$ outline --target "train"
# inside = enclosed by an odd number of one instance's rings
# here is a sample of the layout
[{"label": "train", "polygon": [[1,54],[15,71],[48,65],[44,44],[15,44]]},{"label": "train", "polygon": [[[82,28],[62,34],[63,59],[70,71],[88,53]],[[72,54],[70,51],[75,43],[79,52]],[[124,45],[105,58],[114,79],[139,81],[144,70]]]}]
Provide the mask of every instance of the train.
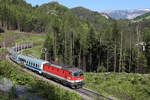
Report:
[{"label": "train", "polygon": [[32,47],[31,45],[24,45],[22,46],[17,46],[17,47],[15,46],[9,49],[9,58],[16,63],[25,66],[25,67],[37,72],[41,75],[42,75],[50,79],[54,79],[65,85],[66,85],[72,88],[81,88],[83,85],[83,81],[84,77],[83,74],[84,74],[82,70],[71,65],[62,65],[50,63],[51,62],[47,61],[28,56],[18,53],[20,50],[25,49]]}]

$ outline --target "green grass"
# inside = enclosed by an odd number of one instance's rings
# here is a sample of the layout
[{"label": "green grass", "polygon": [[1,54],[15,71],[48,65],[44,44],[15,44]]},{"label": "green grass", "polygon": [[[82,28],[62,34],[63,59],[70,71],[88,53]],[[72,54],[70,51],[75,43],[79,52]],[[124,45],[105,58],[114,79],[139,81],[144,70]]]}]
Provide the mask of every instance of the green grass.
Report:
[{"label": "green grass", "polygon": [[[5,33],[1,33],[1,34],[5,34],[9,37],[17,37],[18,39],[17,38],[16,43],[20,43],[19,44],[27,42],[32,43],[43,43],[45,40],[45,36],[47,35],[43,34],[32,34],[28,33],[29,35],[26,34],[25,36],[24,32],[20,32],[18,31],[19,32],[15,31],[5,31]],[[3,41],[4,39],[4,35],[0,35],[0,41]]]},{"label": "green grass", "polygon": [[5,49],[1,48],[0,51],[0,55],[5,54],[3,53],[7,52],[7,48]]},{"label": "green grass", "polygon": [[43,35],[45,34],[41,35],[37,36],[39,35],[32,36],[28,36],[22,37],[16,40],[17,43],[24,43],[22,42],[27,41],[31,43],[43,43],[45,40],[45,35]]},{"label": "green grass", "polygon": [[23,51],[24,56],[25,55],[29,55],[37,58],[41,58],[41,52],[42,46],[35,46],[37,47],[30,48],[28,49]]},{"label": "green grass", "polygon": [[9,36],[14,36],[14,35],[18,36],[22,35],[20,33],[11,31],[6,31],[5,33]]},{"label": "green grass", "polygon": [[3,34],[2,36],[3,33],[0,33],[0,40],[1,42],[4,38]]},{"label": "green grass", "polygon": [[84,83],[85,83],[84,87],[91,89],[98,92],[99,93],[106,96],[109,96],[117,98],[120,100],[150,100],[150,75],[132,74],[120,73],[122,74],[115,73],[108,73],[110,74],[102,73],[85,73],[85,78]]}]

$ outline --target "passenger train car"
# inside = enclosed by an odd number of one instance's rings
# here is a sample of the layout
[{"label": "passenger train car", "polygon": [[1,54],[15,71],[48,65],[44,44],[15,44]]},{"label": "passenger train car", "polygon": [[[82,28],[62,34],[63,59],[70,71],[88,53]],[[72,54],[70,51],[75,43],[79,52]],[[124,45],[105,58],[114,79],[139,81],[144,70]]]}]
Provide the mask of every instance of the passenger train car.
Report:
[{"label": "passenger train car", "polygon": [[[12,47],[9,51],[9,55],[10,59],[19,64],[21,64],[30,69],[36,71],[40,74],[45,76],[49,78],[57,79],[58,80],[62,83],[66,85],[68,85],[73,88],[78,88],[82,87],[82,82],[84,78],[83,73],[83,71],[82,70],[69,65],[65,66],[60,65],[56,64],[51,64],[50,62],[43,60],[32,57],[27,56],[17,53],[16,50],[19,51],[20,50],[17,50],[19,48]],[[25,45],[24,48],[25,50]]]}]

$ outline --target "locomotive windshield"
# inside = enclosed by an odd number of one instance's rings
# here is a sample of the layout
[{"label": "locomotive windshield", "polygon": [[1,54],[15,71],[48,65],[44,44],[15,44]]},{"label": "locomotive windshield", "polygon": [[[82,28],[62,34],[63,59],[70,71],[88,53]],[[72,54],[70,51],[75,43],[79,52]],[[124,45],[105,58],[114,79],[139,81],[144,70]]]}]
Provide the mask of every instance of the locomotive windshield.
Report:
[{"label": "locomotive windshield", "polygon": [[79,77],[83,76],[83,72],[74,72],[73,75],[73,77]]}]

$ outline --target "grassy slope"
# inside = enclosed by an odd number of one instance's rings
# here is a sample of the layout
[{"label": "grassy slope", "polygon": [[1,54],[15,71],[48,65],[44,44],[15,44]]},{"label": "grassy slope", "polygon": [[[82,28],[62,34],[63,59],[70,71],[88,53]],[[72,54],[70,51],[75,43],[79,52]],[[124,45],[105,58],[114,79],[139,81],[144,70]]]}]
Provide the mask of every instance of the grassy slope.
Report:
[{"label": "grassy slope", "polygon": [[23,51],[24,56],[25,55],[29,55],[37,58],[41,58],[41,52],[42,46],[36,46],[38,47],[34,47]]},{"label": "grassy slope", "polygon": [[17,38],[16,42],[18,43],[22,43],[23,41],[27,41],[35,43],[40,43],[44,42],[45,38],[45,34],[39,34],[31,33],[27,33],[16,31],[7,31],[4,33],[0,33],[3,35],[0,35],[0,41],[6,40],[8,40],[4,38],[14,37],[18,37]]},{"label": "grassy slope", "polygon": [[15,42],[19,43],[22,43],[24,41],[29,41],[35,43],[43,43],[45,39],[45,35],[44,34],[42,35],[38,35],[28,36],[22,37],[16,40],[18,41]]},{"label": "grassy slope", "polygon": [[96,73],[98,74],[92,73],[86,73],[85,76],[85,81],[84,79],[85,87],[88,88],[89,88],[97,92],[106,96],[112,96],[117,98],[121,100],[150,100],[150,75],[132,74],[127,74],[123,73],[119,74],[111,73],[107,74],[103,73]]},{"label": "grassy slope", "polygon": [[5,54],[3,53],[7,52],[7,49],[2,49],[4,48],[0,49],[0,55]]}]

